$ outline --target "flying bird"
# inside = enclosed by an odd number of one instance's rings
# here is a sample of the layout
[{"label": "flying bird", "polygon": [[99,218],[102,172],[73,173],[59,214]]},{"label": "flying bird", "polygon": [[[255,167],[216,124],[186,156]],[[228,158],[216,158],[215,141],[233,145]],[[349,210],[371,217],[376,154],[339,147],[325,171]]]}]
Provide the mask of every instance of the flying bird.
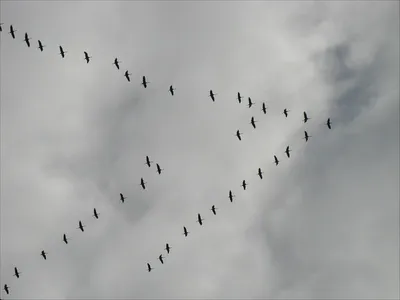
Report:
[{"label": "flying bird", "polygon": [[25,33],[25,37],[24,40],[26,43],[29,48],[30,46],[30,42],[28,41],[32,38],[29,38],[27,33]]},{"label": "flying bird", "polygon": [[274,159],[276,166],[279,164],[279,161],[276,155],[274,155]]},{"label": "flying bird", "polygon": [[251,124],[255,130],[256,126],[255,123],[259,121],[255,121],[253,116],[251,119],[250,125]]},{"label": "flying bird", "polygon": [[310,137],[313,137],[309,135],[308,135],[307,131],[304,131],[304,136],[305,134],[304,138],[306,142],[307,142]]},{"label": "flying bird", "polygon": [[189,233],[184,225],[183,230],[184,228],[184,233],[183,233],[185,236],[186,238]]},{"label": "flying bird", "polygon": [[172,249],[172,247],[170,247],[168,243],[166,243],[166,248],[165,249],[169,255],[170,252],[170,249]]},{"label": "flying bird", "polygon": [[99,218],[99,212],[98,214],[96,208],[94,208],[94,212],[93,217],[97,219]]},{"label": "flying bird", "polygon": [[142,83],[141,84],[145,87],[143,88],[147,88],[147,84],[151,82],[148,82],[147,83],[146,78],[144,75],[142,78]]},{"label": "flying bird", "polygon": [[327,123],[326,124],[329,129],[331,129],[331,122],[329,117],[327,120]]},{"label": "flying bird", "polygon": [[242,100],[242,97],[239,91],[237,94],[237,97],[238,95],[237,99],[239,103],[240,104]]},{"label": "flying bird", "polygon": [[240,186],[242,186],[244,190],[246,190],[246,186],[249,184],[246,184],[245,180],[243,180],[242,185]]},{"label": "flying bird", "polygon": [[14,29],[12,25],[10,25],[10,32],[9,32],[11,35],[14,40],[15,38],[15,32],[18,31]]},{"label": "flying bird", "polygon": [[204,224],[202,222],[204,219],[203,220],[198,212],[198,218],[197,222],[201,225]]},{"label": "flying bird", "polygon": [[91,57],[92,59],[91,55],[90,57],[86,51],[84,51],[85,58],[84,58],[88,64],[90,59]]},{"label": "flying bird", "polygon": [[116,57],[113,63],[113,65],[115,65],[118,70],[120,69],[119,64],[121,61],[118,61],[118,59]]},{"label": "flying bird", "polygon": [[38,40],[38,45],[39,43],[38,49],[40,49],[40,51],[43,51],[43,49],[45,46],[45,44],[44,46],[40,40]]},{"label": "flying bird", "polygon": [[303,122],[305,123],[310,119],[312,119],[308,117],[306,112],[304,110],[303,115],[304,117]]},{"label": "flying bird", "polygon": [[126,197],[125,198],[121,192],[120,195],[120,199],[123,204],[125,202],[123,201],[127,198]]},{"label": "flying bird", "polygon": [[14,275],[12,276],[16,276],[18,279],[20,276],[21,272],[18,272],[18,270],[15,266],[14,268]]},{"label": "flying bird", "polygon": [[129,70],[127,70],[124,74],[124,75],[127,79],[129,83],[130,81],[130,77],[128,76],[133,75],[127,71]]},{"label": "flying bird", "polygon": [[5,23],[0,23],[0,32],[2,32],[2,25]]},{"label": "flying bird", "polygon": [[43,250],[41,251],[41,255],[46,261],[47,257],[46,255],[47,253]]},{"label": "flying bird", "polygon": [[177,90],[175,89],[174,89],[172,85],[171,85],[169,89],[170,92],[173,97],[174,95],[174,90]]},{"label": "flying bird", "polygon": [[212,90],[209,91],[209,96],[210,96],[213,102],[215,102],[215,95],[216,95],[218,94],[214,94]]},{"label": "flying bird", "polygon": [[156,165],[158,174],[161,174],[161,171],[165,169],[163,169],[161,168],[158,163]]},{"label": "flying bird", "polygon": [[79,227],[76,229],[80,229],[83,233],[84,231],[84,229],[83,228],[87,226],[85,224],[84,226],[80,220],[79,222]]},{"label": "flying bird", "polygon": [[4,288],[3,288],[7,295],[8,293],[9,295],[9,288],[7,284],[4,284]]},{"label": "flying bird", "polygon": [[163,258],[164,258],[162,255],[162,253],[159,257],[160,262],[163,264],[164,264]]},{"label": "flying bird", "polygon": [[144,182],[143,178],[141,178],[141,182],[140,184],[142,187],[144,191],[146,188],[145,186],[146,182]]},{"label": "flying bird", "polygon": [[147,264],[148,272],[152,272],[150,271],[154,269],[155,268],[151,268],[150,264],[148,262]]},{"label": "flying bird", "polygon": [[261,168],[258,168],[258,173],[257,173],[261,180],[262,178],[263,180],[263,175],[262,177],[263,171],[262,173]]},{"label": "flying bird", "polygon": [[68,244],[68,240],[66,234],[63,234],[63,241],[66,243],[64,244]]},{"label": "flying bird", "polygon": [[288,116],[288,112],[289,112],[291,111],[285,108],[283,112],[283,113],[287,119]]},{"label": "flying bird", "polygon": [[149,156],[146,156],[146,163],[145,164],[149,167],[151,167],[151,163],[154,161],[150,161]]},{"label": "flying bird", "polygon": [[255,102],[252,102],[250,97],[248,97],[248,107],[251,108],[254,103]]},{"label": "flying bird", "polygon": [[234,196],[231,190],[229,192],[229,196],[230,202],[233,202],[233,197],[234,199],[235,195]]},{"label": "flying bird", "polygon": [[65,57],[65,53],[67,53],[67,51],[64,51],[62,47],[63,46],[59,46],[60,54],[62,57],[63,59]]},{"label": "flying bird", "polygon": [[241,135],[244,133],[240,133],[240,132],[238,129],[236,133],[237,138],[241,141]]},{"label": "flying bird", "polygon": [[290,152],[293,151],[289,149],[289,147],[288,145],[285,151],[286,154],[289,159],[290,157]]},{"label": "flying bird", "polygon": [[260,110],[262,110],[265,115],[267,111],[267,108],[265,102],[263,102],[262,105],[262,109]]},{"label": "flying bird", "polygon": [[219,209],[214,206],[216,205],[212,205],[211,211],[212,211],[215,216],[216,214],[216,210]]}]

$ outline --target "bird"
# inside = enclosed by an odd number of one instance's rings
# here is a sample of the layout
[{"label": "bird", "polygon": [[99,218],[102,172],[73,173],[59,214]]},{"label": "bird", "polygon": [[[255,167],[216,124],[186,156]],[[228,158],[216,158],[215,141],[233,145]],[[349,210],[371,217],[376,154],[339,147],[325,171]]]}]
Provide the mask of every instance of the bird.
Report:
[{"label": "bird", "polygon": [[14,267],[14,275],[12,276],[17,276],[15,277],[19,278],[21,273],[20,271],[19,273],[17,267]]},{"label": "bird", "polygon": [[170,92],[173,97],[174,95],[174,90],[175,90],[172,85],[171,85],[169,89]]},{"label": "bird", "polygon": [[162,253],[159,257],[160,262],[163,264],[164,264],[163,258],[164,258],[162,255]]},{"label": "bird", "polygon": [[232,193],[231,189],[229,192],[229,196],[230,202],[233,202],[233,198],[236,196]]},{"label": "bird", "polygon": [[201,226],[203,223],[201,222],[205,219],[202,219],[200,214],[198,212],[198,220],[195,222],[198,222]]},{"label": "bird", "polygon": [[240,186],[242,186],[244,190],[246,190],[246,186],[249,184],[246,184],[245,180],[243,180],[242,185]]},{"label": "bird", "polygon": [[327,120],[327,123],[326,124],[329,129],[331,129],[331,122],[329,117]]},{"label": "bird", "polygon": [[263,172],[261,170],[261,168],[258,168],[258,173],[257,173],[261,180],[262,179],[264,178],[262,176]]},{"label": "bird", "polygon": [[262,103],[262,107],[261,112],[262,110],[265,115],[267,111],[267,108],[265,102]]},{"label": "bird", "polygon": [[237,99],[239,103],[240,104],[242,100],[242,97],[239,91],[237,94],[238,98]]},{"label": "bird", "polygon": [[124,75],[127,79],[129,83],[130,81],[130,77],[128,76],[133,75],[127,71],[129,70],[127,70],[124,74]]},{"label": "bird", "polygon": [[41,255],[46,261],[47,257],[46,255],[47,253],[43,250],[41,251]]},{"label": "bird", "polygon": [[40,40],[38,40],[38,45],[39,43],[38,49],[40,49],[40,51],[43,51],[43,49],[45,46],[45,44],[44,46]]},{"label": "bird", "polygon": [[184,233],[183,233],[185,236],[186,238],[187,236],[190,232],[189,233],[184,225],[183,230],[184,228]]},{"label": "bird", "polygon": [[26,43],[29,48],[30,46],[30,42],[28,41],[32,38],[29,38],[27,33],[25,33],[25,37],[24,40]]},{"label": "bird", "polygon": [[240,132],[238,129],[236,133],[237,138],[241,141],[241,135],[244,133],[240,133]]},{"label": "bird", "polygon": [[151,167],[151,163],[154,161],[150,161],[149,156],[146,156],[146,160],[145,164],[149,167]]},{"label": "bird", "polygon": [[15,38],[15,32],[18,31],[14,29],[12,25],[10,25],[10,32],[9,32],[11,35],[14,40]]},{"label": "bird", "polygon": [[308,117],[306,112],[304,110],[303,115],[304,117],[303,122],[305,123],[310,119],[312,119]]},{"label": "bird", "polygon": [[289,159],[290,157],[290,151],[293,151],[289,149],[289,147],[288,145],[285,151],[286,154]]},{"label": "bird", "polygon": [[287,119],[288,116],[288,112],[289,112],[291,111],[285,108],[283,112],[283,113]]},{"label": "bird", "polygon": [[152,272],[150,271],[154,269],[155,268],[151,268],[150,264],[148,262],[147,264],[148,272]]},{"label": "bird", "polygon": [[147,83],[151,83],[146,81],[146,77],[144,75],[142,78],[142,83],[141,84],[145,87],[143,88],[147,88]]},{"label": "bird", "polygon": [[218,94],[214,94],[212,90],[209,91],[209,96],[210,96],[213,102],[215,102],[215,95],[216,95]]},{"label": "bird", "polygon": [[90,59],[91,57],[92,59],[91,55],[90,57],[86,51],[84,51],[85,58],[84,58],[88,64]]},{"label": "bird", "polygon": [[63,59],[65,57],[65,53],[67,53],[67,51],[64,51],[62,47],[63,46],[59,46],[60,54],[62,57]]},{"label": "bird", "polygon": [[84,231],[84,229],[83,228],[87,226],[83,225],[81,221],[79,221],[79,227],[76,229],[80,229],[83,233]]},{"label": "bird", "polygon": [[252,102],[250,97],[248,97],[248,107],[251,108],[254,103],[255,102]]},{"label": "bird", "polygon": [[9,286],[6,284],[4,284],[4,288],[3,288],[7,295],[8,293],[9,295]]},{"label": "bird", "polygon": [[96,209],[97,208],[94,208],[94,212],[93,217],[97,219],[99,218],[99,214]]},{"label": "bird", "polygon": [[279,164],[279,161],[276,155],[274,155],[274,159],[276,166]]},{"label": "bird", "polygon": [[120,199],[123,204],[125,202],[123,201],[127,198],[126,197],[125,198],[121,192],[120,195]]},{"label": "bird", "polygon": [[250,125],[251,124],[255,130],[256,128],[256,127],[255,123],[259,121],[255,121],[253,116],[251,119]]},{"label": "bird", "polygon": [[212,211],[215,216],[216,214],[216,210],[219,209],[214,206],[216,205],[212,205],[211,211]]},{"label": "bird", "polygon": [[141,182],[140,184],[142,187],[144,191],[146,188],[145,186],[146,182],[144,182],[143,178],[141,178]]},{"label": "bird", "polygon": [[170,252],[170,249],[172,249],[172,247],[170,247],[168,243],[166,243],[166,248],[165,249],[169,255]]},{"label": "bird", "polygon": [[66,243],[64,244],[68,244],[68,240],[66,234],[63,234],[63,241]]},{"label": "bird", "polygon": [[158,163],[156,165],[158,174],[161,174],[161,171],[165,169],[163,169],[161,168]]},{"label": "bird", "polygon": [[113,65],[115,65],[118,70],[120,69],[119,64],[121,61],[118,61],[118,59],[116,57],[113,63]]},{"label": "bird", "polygon": [[0,32],[2,32],[2,25],[5,23],[0,23]]},{"label": "bird", "polygon": [[313,137],[309,135],[308,135],[307,131],[304,131],[304,136],[305,134],[304,138],[306,142],[307,142],[310,137]]}]

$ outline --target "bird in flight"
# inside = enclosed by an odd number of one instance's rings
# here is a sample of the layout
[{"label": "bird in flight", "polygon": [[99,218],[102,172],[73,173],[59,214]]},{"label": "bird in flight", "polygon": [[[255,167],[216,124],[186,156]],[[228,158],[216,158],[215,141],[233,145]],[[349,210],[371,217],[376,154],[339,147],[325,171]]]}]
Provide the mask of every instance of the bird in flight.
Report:
[{"label": "bird in flight", "polygon": [[291,111],[285,108],[283,112],[283,113],[287,119],[288,116],[288,112],[289,112]]},{"label": "bird in flight", "polygon": [[169,89],[170,92],[173,97],[174,95],[174,90],[177,90],[175,89],[174,89],[172,85],[171,85]]},{"label": "bird in flight", "polygon": [[289,149],[289,147],[288,145],[285,151],[286,154],[289,159],[290,157],[290,152],[293,151]]},{"label": "bird in flight", "polygon": [[90,57],[86,51],[84,51],[85,58],[84,58],[88,64],[90,59],[91,57],[92,59],[91,55]]},{"label": "bird in flight", "polygon": [[47,257],[46,255],[47,253],[43,250],[41,251],[41,255],[46,261]]},{"label": "bird in flight", "polygon": [[216,95],[218,94],[214,94],[212,90],[209,91],[209,96],[210,96],[213,102],[215,102],[215,95]]},{"label": "bird in flight", "polygon": [[38,46],[39,44],[38,49],[40,49],[41,53],[42,52],[44,47],[46,46],[44,45],[43,45],[41,41],[39,39],[38,42]]},{"label": "bird in flight", "polygon": [[118,61],[118,60],[116,57],[113,63],[113,66],[114,64],[119,71],[120,68],[119,63],[122,61]]},{"label": "bird in flight", "polygon": [[219,209],[214,206],[216,205],[212,205],[211,211],[212,211],[215,216],[216,214],[216,210]]}]

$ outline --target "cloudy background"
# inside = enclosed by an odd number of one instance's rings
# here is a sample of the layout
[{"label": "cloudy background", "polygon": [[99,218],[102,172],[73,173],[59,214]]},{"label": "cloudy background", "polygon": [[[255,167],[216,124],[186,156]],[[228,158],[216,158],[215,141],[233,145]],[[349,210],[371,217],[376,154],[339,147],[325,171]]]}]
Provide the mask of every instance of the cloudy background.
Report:
[{"label": "cloudy background", "polygon": [[[399,2],[388,2],[189,2],[1,1],[1,8],[1,139],[1,285],[8,284],[12,293],[4,299],[198,298],[399,298]],[[144,164],[146,154],[165,169],[161,176]],[[163,266],[158,259],[167,241],[173,247]],[[237,92],[256,103],[251,109],[236,100]],[[30,49],[22,42],[25,31],[32,37]],[[140,84],[143,74],[151,82],[146,90]],[[283,153],[287,144],[294,150],[289,160]],[[306,124],[301,123],[304,109],[312,119]],[[12,276],[14,265],[22,272],[19,280]],[[119,72],[112,63],[116,56],[122,61]],[[15,40],[8,34],[11,23],[17,31]],[[263,100],[270,108],[265,116],[260,110]],[[302,137],[305,129],[312,137],[306,145]],[[142,176],[149,188],[142,192],[139,185]],[[197,212],[205,219],[202,228],[196,222]],[[218,94],[214,103],[207,95],[210,89]],[[77,228],[79,219],[87,226],[83,234]],[[245,192],[239,187],[244,178],[250,184]],[[60,58],[58,44],[67,51],[65,59]],[[72,238],[67,246],[62,241],[63,232]],[[88,65],[84,60],[83,50],[93,57]],[[126,69],[132,74],[130,83],[122,76]],[[244,133],[241,143],[234,135],[237,129]],[[332,131],[323,124],[329,116],[332,120]],[[258,122],[255,131],[249,123],[253,115]],[[46,46],[42,53],[37,48],[37,38]],[[176,86],[175,97],[168,94],[170,84]],[[265,172],[261,181],[256,174],[259,166]],[[229,189],[236,195],[233,204],[228,199]],[[96,221],[92,216],[94,206],[101,217]],[[123,205],[119,200],[120,191],[128,198]],[[46,261],[39,255],[42,249],[49,253]],[[209,210],[214,203],[218,209],[215,217]],[[182,226],[186,226],[191,234],[185,239]],[[291,110],[287,119],[281,114],[284,108]],[[155,268],[150,274],[146,269],[147,261]],[[274,153],[281,160],[277,167],[273,162]]]}]

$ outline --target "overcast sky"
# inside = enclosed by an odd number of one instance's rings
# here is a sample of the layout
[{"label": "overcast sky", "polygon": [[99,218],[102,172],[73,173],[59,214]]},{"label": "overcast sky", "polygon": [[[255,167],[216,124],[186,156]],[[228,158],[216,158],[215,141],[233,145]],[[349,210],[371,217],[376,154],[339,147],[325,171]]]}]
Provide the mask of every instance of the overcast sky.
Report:
[{"label": "overcast sky", "polygon": [[[237,298],[365,298],[396,299],[399,294],[399,1],[281,2],[230,2],[48,1],[1,1],[1,132],[1,286],[8,285],[11,291],[4,299]],[[25,31],[32,38],[30,49],[23,41]],[[140,85],[143,74],[150,82],[146,90]],[[111,64],[116,56],[121,62],[121,71]],[[11,23],[17,31],[15,40],[8,32]],[[305,125],[302,121],[303,110],[312,118]],[[217,93],[215,103],[207,96],[210,89]],[[77,229],[79,219],[86,225],[84,234]],[[305,129],[312,136],[307,144],[302,138]],[[68,52],[63,60],[59,54],[59,44]],[[154,163],[149,169],[144,163],[147,154]],[[61,241],[64,232],[71,238],[67,246]],[[283,154],[287,145],[293,150],[289,159]],[[141,176],[148,184],[144,192],[139,185]],[[13,276],[14,265],[22,272],[19,279]],[[268,114],[261,113],[262,101],[268,104]],[[241,142],[234,136],[237,129],[244,133]],[[250,184],[245,192],[240,186],[244,178]],[[38,38],[46,46],[41,53],[37,48]],[[161,175],[156,173],[155,162],[165,169]],[[198,212],[204,219],[203,227],[196,223]],[[331,131],[324,124],[329,116],[333,122]],[[166,256],[164,266],[156,259],[162,253]],[[249,123],[252,116],[258,121],[256,130]],[[87,51],[92,58],[86,65],[83,51]],[[251,109],[247,107],[247,96],[256,103]],[[92,217],[94,206],[100,214],[98,221]],[[132,73],[130,83],[123,76],[126,70]],[[176,88],[174,97],[167,92],[171,84]],[[229,189],[236,195],[232,204],[228,198]],[[128,197],[123,205],[119,200],[119,192]],[[236,101],[238,91],[244,97],[242,105]],[[265,172],[262,180],[256,175],[259,167]],[[209,211],[213,204],[218,208],[216,217]],[[43,249],[49,254],[46,261],[39,255]],[[164,249],[167,241],[172,248],[168,256]],[[275,154],[281,162],[277,167],[272,160]],[[184,225],[190,233],[187,238],[182,236]],[[287,120],[282,113],[284,108],[290,109]],[[147,273],[147,261],[155,268]]]}]

